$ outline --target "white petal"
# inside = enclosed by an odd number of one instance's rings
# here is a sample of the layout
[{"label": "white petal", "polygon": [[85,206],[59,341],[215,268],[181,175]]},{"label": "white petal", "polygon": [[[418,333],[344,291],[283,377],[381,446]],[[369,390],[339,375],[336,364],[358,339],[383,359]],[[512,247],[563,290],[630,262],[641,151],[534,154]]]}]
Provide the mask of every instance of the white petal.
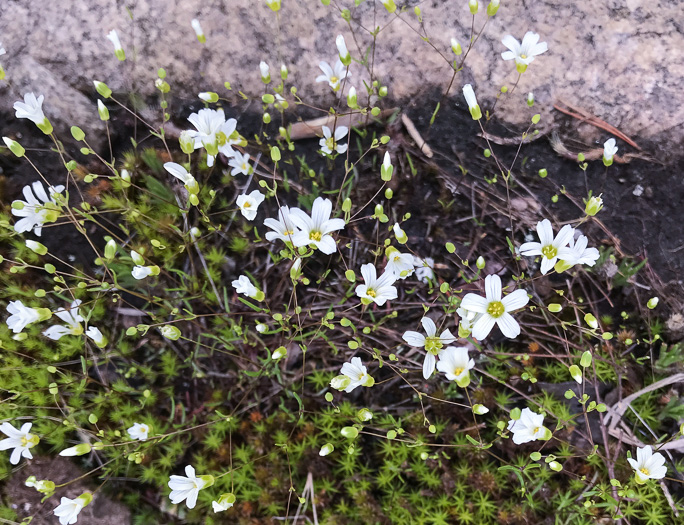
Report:
[{"label": "white petal", "polygon": [[525,291],[521,289],[519,289],[504,297],[501,301],[505,308],[505,312],[512,312],[519,309],[524,307],[529,301],[529,297]]},{"label": "white petal", "polygon": [[432,319],[428,317],[424,317],[421,319],[421,323],[428,337],[435,337],[437,331],[437,327]]},{"label": "white petal", "polygon": [[434,371],[435,370],[436,362],[435,356],[431,353],[427,351],[423,366],[423,376],[426,380],[430,378]]},{"label": "white petal", "polygon": [[408,331],[404,333],[403,338],[409,345],[416,347],[424,347],[426,340],[425,336],[424,336],[418,332],[414,331]]},{"label": "white petal", "polygon": [[486,277],[485,282],[485,289],[486,297],[489,302],[496,301],[500,301],[502,296],[501,289],[501,280],[499,276],[495,274],[491,274]]},{"label": "white petal", "polygon": [[508,313],[504,313],[503,315],[496,320],[497,323],[504,336],[513,339],[519,335],[520,331],[520,327],[518,322]]}]

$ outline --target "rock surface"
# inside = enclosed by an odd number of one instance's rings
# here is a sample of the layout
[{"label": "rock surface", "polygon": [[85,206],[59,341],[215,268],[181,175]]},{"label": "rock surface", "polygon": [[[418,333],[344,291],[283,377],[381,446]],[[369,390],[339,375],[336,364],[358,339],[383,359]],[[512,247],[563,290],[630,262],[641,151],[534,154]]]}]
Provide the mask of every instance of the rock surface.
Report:
[{"label": "rock surface", "polygon": [[[274,78],[282,62],[290,69],[290,80],[307,100],[326,108],[335,101],[326,84],[315,84],[319,61],[336,59],[335,35],[344,34],[353,57],[360,58],[372,40],[366,28],[380,27],[373,71],[390,89],[390,97],[399,100],[424,96],[434,85],[444,90],[451,79],[449,38],[455,37],[464,45],[469,39],[472,18],[465,2],[396,2],[409,7],[400,19],[387,13],[378,1],[366,0],[357,8],[351,0],[335,2],[350,9],[357,43],[334,3],[325,8],[318,0],[284,0],[278,17],[262,1],[250,0],[165,2],[160,0],[68,2],[5,0],[0,18],[0,35],[7,52],[0,60],[7,72],[7,81],[0,81],[0,108],[6,110],[29,89],[46,95],[45,112],[57,125],[78,125],[89,131],[103,131],[95,109],[94,79],[105,81],[116,91],[155,96],[156,69],[165,67],[174,96],[191,101],[199,91],[213,90],[225,96],[224,81],[252,96],[264,92],[257,66],[262,59],[271,64]],[[534,91],[539,112],[549,112],[557,99],[579,107],[639,139],[649,138],[676,145],[684,138],[684,110],[680,84],[684,74],[684,38],[678,1],[607,0],[603,2],[568,2],[560,0],[503,0],[498,13],[488,23],[451,88],[455,103],[463,104],[459,89],[467,82],[474,84],[482,109],[490,109],[502,85],[512,87],[518,77],[512,63],[501,60],[501,37],[509,33],[520,39],[528,29],[539,33],[550,49],[532,63],[512,94],[500,98],[495,114],[508,123],[520,125],[529,120],[529,110],[523,101],[529,91]],[[128,59],[119,63],[105,35],[112,29],[117,29]],[[199,19],[208,40],[204,46],[197,41],[189,21]],[[413,11],[414,4],[420,4],[430,44],[421,40],[421,27]],[[361,91],[362,65],[352,64],[352,83]],[[585,140],[605,140],[609,135],[589,127]],[[483,2],[474,24],[476,34],[487,19]]]}]

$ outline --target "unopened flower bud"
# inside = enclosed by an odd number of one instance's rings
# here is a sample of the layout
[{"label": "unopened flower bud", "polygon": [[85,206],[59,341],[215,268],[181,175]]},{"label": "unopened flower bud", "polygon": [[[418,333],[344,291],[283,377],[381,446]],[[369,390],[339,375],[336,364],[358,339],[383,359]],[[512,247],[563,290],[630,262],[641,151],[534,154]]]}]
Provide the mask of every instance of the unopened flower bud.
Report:
[{"label": "unopened flower bud", "polygon": [[114,46],[115,50],[115,55],[119,61],[124,61],[126,57],[118,36],[117,30],[112,30],[106,37],[111,41]]},{"label": "unopened flower bud", "polygon": [[122,169],[120,175],[122,182],[121,184],[123,189],[130,187],[131,185],[131,178],[130,174],[127,169]]},{"label": "unopened flower bud", "polygon": [[206,38],[199,21],[197,19],[193,19],[191,22],[192,27],[195,32],[197,38],[199,42],[203,44],[206,43]]},{"label": "unopened flower bud", "polygon": [[451,48],[453,53],[458,56],[462,54],[462,48],[460,44],[455,38],[451,38]]},{"label": "unopened flower bud", "polygon": [[181,330],[175,326],[171,325],[165,325],[160,328],[160,332],[163,337],[170,340],[177,341],[181,336]]},{"label": "unopened flower bud", "polygon": [[62,450],[59,454],[61,456],[81,456],[86,454],[90,452],[92,448],[90,444],[82,443],[75,446]]},{"label": "unopened flower bud", "polygon": [[370,410],[366,408],[361,408],[357,413],[357,417],[361,422],[365,422],[370,420],[373,418],[373,414]]},{"label": "unopened flower bud", "polygon": [[495,15],[498,10],[500,2],[500,0],[491,0],[487,8],[487,15],[491,17]]},{"label": "unopened flower bud", "polygon": [[592,197],[586,201],[585,213],[589,216],[594,216],[601,210],[603,206],[603,202],[600,195],[597,197]]},{"label": "unopened flower bud", "polygon": [[481,256],[479,256],[476,261],[476,267],[481,270],[485,268],[486,263],[484,258]]},{"label": "unopened flower bud", "polygon": [[582,373],[580,369],[577,365],[572,365],[569,367],[569,371],[571,376],[578,384],[582,384],[583,379],[582,377]]},{"label": "unopened flower bud", "polygon": [[281,78],[283,81],[287,80],[288,76],[288,70],[285,64],[281,64],[280,72]]},{"label": "unopened flower bud", "polygon": [[101,100],[98,99],[97,103],[99,116],[102,121],[107,121],[111,118],[110,117],[108,109]]},{"label": "unopened flower bud", "polygon": [[477,415],[483,415],[489,412],[489,409],[485,406],[481,404],[476,404],[472,406],[473,412],[473,413]]},{"label": "unopened flower bud", "polygon": [[408,240],[408,238],[405,232],[400,226],[397,222],[393,227],[393,231],[396,239],[399,244],[406,244]]},{"label": "unopened flower bud", "polygon": [[275,12],[279,11],[281,7],[281,0],[266,0],[266,3],[271,10]]},{"label": "unopened flower bud", "polygon": [[17,142],[7,137],[2,137],[5,144],[10,150],[14,155],[20,158],[25,155],[25,149]]},{"label": "unopened flower bud", "polygon": [[533,106],[535,101],[533,92],[529,92],[526,100],[529,107],[531,107]]},{"label": "unopened flower bud", "polygon": [[351,57],[346,45],[343,35],[338,35],[336,38],[336,45],[338,49],[339,57],[343,65],[348,66],[351,64]]},{"label": "unopened flower bud", "polygon": [[477,0],[469,0],[468,3],[469,9],[471,13],[471,14],[475,15],[478,11],[479,7]]},{"label": "unopened flower bud", "polygon": [[352,86],[349,90],[347,97],[347,102],[349,107],[353,109],[357,108],[358,106],[357,95],[356,89]]},{"label": "unopened flower bud", "polygon": [[351,380],[348,376],[342,375],[338,375],[331,380],[330,386],[337,390],[343,390],[350,384]]},{"label": "unopened flower bud", "polygon": [[180,133],[179,141],[181,149],[184,153],[189,155],[193,153],[194,149],[194,139],[191,135],[190,130],[185,130]]},{"label": "unopened flower bud", "polygon": [[319,455],[322,456],[326,456],[333,452],[334,451],[334,447],[331,443],[327,443],[320,448]]},{"label": "unopened flower bud", "polygon": [[649,299],[647,303],[647,307],[650,309],[655,309],[659,302],[659,298],[657,297],[653,297]]},{"label": "unopened flower bud", "polygon": [[479,106],[473,89],[471,84],[466,84],[463,88],[463,94],[468,105],[473,120],[478,120],[482,118],[482,114]]},{"label": "unopened flower bud", "polygon": [[48,252],[47,247],[40,243],[32,240],[26,240],[25,243],[27,247],[39,255],[44,255]]},{"label": "unopened flower bud", "polygon": [[287,356],[287,351],[286,347],[282,346],[279,347],[273,351],[272,355],[272,359],[274,360],[278,360],[286,356]]},{"label": "unopened flower bud", "polygon": [[394,1],[392,0],[381,0],[382,3],[389,13],[394,13],[396,10],[396,6]]},{"label": "unopened flower bud", "polygon": [[393,173],[393,167],[390,156],[389,152],[385,152],[384,158],[381,167],[381,179],[386,182],[388,182],[392,179]]},{"label": "unopened flower bud", "polygon": [[93,83],[97,91],[102,97],[106,99],[111,97],[112,93],[112,91],[105,83],[98,81],[93,81]]},{"label": "unopened flower bud", "polygon": [[270,69],[267,63],[263,61],[261,61],[259,65],[261,77],[263,82],[267,84],[271,82]]},{"label": "unopened flower bud", "polygon": [[213,92],[202,92],[198,95],[201,100],[202,100],[209,103],[214,103],[218,101],[219,97],[217,93]]},{"label": "unopened flower bud", "polygon": [[580,365],[584,368],[586,368],[590,366],[592,362],[592,355],[590,351],[585,351],[582,355],[580,361]]},{"label": "unopened flower bud", "polygon": [[593,314],[589,313],[587,313],[584,317],[584,319],[588,326],[589,326],[593,329],[594,329],[598,328],[598,322],[596,318]]}]

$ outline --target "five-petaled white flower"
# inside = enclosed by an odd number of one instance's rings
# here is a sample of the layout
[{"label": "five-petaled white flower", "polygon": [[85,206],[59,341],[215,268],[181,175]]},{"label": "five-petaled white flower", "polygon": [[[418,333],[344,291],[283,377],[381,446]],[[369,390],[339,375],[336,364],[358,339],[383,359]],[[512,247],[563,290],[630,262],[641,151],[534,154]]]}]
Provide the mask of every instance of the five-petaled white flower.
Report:
[{"label": "five-petaled white flower", "polygon": [[213,476],[202,476],[196,477],[195,470],[192,466],[188,465],[185,469],[186,476],[171,475],[167,486],[172,489],[169,496],[173,504],[178,504],[185,500],[188,508],[193,509],[196,504],[198,495],[200,490],[213,484]]},{"label": "five-petaled white flower", "polygon": [[566,266],[570,267],[578,264],[582,264],[590,266],[594,266],[594,265],[600,256],[598,249],[594,247],[587,248],[588,240],[586,236],[580,235],[576,241],[571,237],[568,246],[560,249],[558,257]]},{"label": "five-petaled white flower", "polygon": [[485,297],[472,293],[468,293],[461,302],[461,308],[482,315],[474,322],[472,332],[473,337],[482,341],[491,331],[496,323],[505,337],[516,338],[520,332],[520,326],[510,313],[523,307],[528,303],[529,299],[526,292],[521,289],[517,290],[502,298],[501,278],[497,275],[493,274],[487,276],[485,280]]},{"label": "five-petaled white flower", "polygon": [[8,328],[16,334],[21,332],[28,325],[40,320],[41,316],[38,309],[25,306],[20,299],[15,301],[10,301],[7,307],[7,311],[11,314],[6,321]]},{"label": "five-petaled white flower", "polygon": [[16,112],[15,114],[16,118],[23,118],[28,119],[37,124],[43,124],[46,119],[42,109],[42,105],[44,98],[43,94],[37,97],[31,92],[24,95],[24,102],[18,101],[14,103],[13,108]]},{"label": "five-petaled white flower", "polygon": [[519,73],[523,73],[529,64],[533,61],[535,57],[547,51],[548,47],[546,42],[539,43],[540,35],[530,31],[525,34],[521,43],[511,35],[506,35],[502,40],[503,45],[510,50],[502,53],[503,60],[515,60],[517,69]]},{"label": "five-petaled white flower", "polygon": [[574,234],[574,229],[569,225],[564,225],[554,239],[552,225],[548,219],[545,219],[537,223],[536,230],[541,242],[529,242],[523,243],[520,247],[520,253],[524,256],[542,256],[541,269],[542,274],[545,274],[554,267],[559,258],[559,250],[567,246]]},{"label": "five-petaled white flower", "polygon": [[385,270],[390,272],[398,279],[404,279],[411,275],[414,271],[413,254],[403,253],[395,249],[386,251],[387,259]]},{"label": "five-petaled white flower", "polygon": [[617,153],[618,149],[616,145],[616,140],[613,138],[609,138],[604,144],[604,151],[603,156],[604,162],[608,165],[612,164],[613,158],[616,153]]},{"label": "five-petaled white flower", "polygon": [[445,373],[446,377],[449,381],[456,381],[459,386],[464,387],[468,386],[470,381],[469,372],[475,365],[474,360],[469,358],[468,353],[468,349],[464,347],[455,347],[449,346],[440,352],[439,357],[436,367],[439,371]]},{"label": "five-petaled white flower", "polygon": [[60,208],[54,197],[62,192],[65,187],[61,185],[48,187],[48,193],[40,181],[36,181],[29,185],[23,187],[23,194],[26,201],[16,200],[12,202],[12,214],[22,218],[15,223],[14,228],[17,233],[23,233],[32,230],[37,236],[41,236],[42,228],[43,224],[55,222],[59,218]]},{"label": "five-petaled white flower", "polygon": [[256,298],[259,292],[259,290],[254,286],[249,278],[245,275],[241,275],[237,280],[233,280],[232,285],[235,289],[237,293],[243,294],[251,298]]},{"label": "five-petaled white flower", "polygon": [[10,456],[10,463],[14,465],[18,464],[22,456],[28,459],[32,459],[33,457],[30,451],[31,448],[38,444],[40,440],[38,436],[29,432],[33,423],[24,423],[19,430],[14,427],[8,422],[3,422],[0,426],[0,431],[9,437],[0,441],[0,450],[14,449]]},{"label": "five-petaled white flower", "polygon": [[207,151],[207,165],[211,167],[214,163],[215,158],[220,152],[229,157],[232,157],[234,153],[232,146],[235,142],[230,138],[236,130],[237,121],[233,118],[226,120],[225,115],[222,109],[213,110],[215,109],[204,108],[195,113],[191,114],[188,119],[196,129],[188,131],[186,135],[194,140],[194,148],[197,149],[204,147]]},{"label": "five-petaled white flower", "polygon": [[326,255],[330,255],[336,251],[337,247],[336,243],[331,234],[336,231],[344,228],[345,224],[344,220],[340,218],[330,218],[332,211],[332,202],[328,199],[317,197],[314,201],[310,217],[303,211],[297,208],[291,208],[289,218],[294,225],[300,229],[292,235],[292,241],[295,247],[307,246],[312,244]]},{"label": "five-petaled white flower", "polygon": [[394,285],[396,278],[392,272],[386,271],[379,277],[377,277],[377,271],[375,267],[372,263],[368,263],[361,266],[361,273],[365,283],[357,285],[355,292],[363,304],[369,304],[373,302],[380,306],[384,305],[387,300],[396,299],[398,296],[396,287]]},{"label": "five-petaled white flower", "polygon": [[74,499],[62,497],[60,501],[60,505],[54,509],[54,513],[59,519],[60,525],[72,525],[77,523],[78,516],[82,509],[92,501],[92,495],[89,493],[85,493]]},{"label": "five-petaled white flower", "polygon": [[513,419],[509,420],[507,429],[513,432],[513,442],[518,445],[541,439],[546,440],[550,438],[551,432],[543,425],[544,415],[535,413],[528,408],[524,408],[519,419]]},{"label": "five-petaled white flower", "polygon": [[321,151],[325,154],[331,155],[335,152],[342,154],[347,151],[348,145],[346,144],[340,144],[339,141],[347,135],[348,129],[346,126],[339,126],[335,129],[334,136],[331,131],[327,126],[322,126],[322,130],[324,137],[320,139],[319,143]]},{"label": "five-petaled white flower", "polygon": [[627,460],[631,466],[635,471],[635,478],[638,484],[644,484],[648,479],[661,479],[667,474],[667,468],[665,465],[665,459],[663,455],[657,452],[654,454],[650,445],[648,445],[642,448],[638,448],[636,453],[637,459],[628,458]]},{"label": "five-petaled white flower", "polygon": [[279,239],[285,242],[293,242],[293,237],[299,230],[291,219],[291,209],[287,206],[281,206],[278,212],[277,219],[271,218],[264,219],[264,225],[272,230],[265,234],[265,238],[269,241],[273,241]]},{"label": "five-petaled white flower", "polygon": [[84,322],[84,318],[80,315],[79,308],[81,300],[77,299],[72,302],[69,309],[60,308],[54,312],[56,316],[66,323],[66,325],[54,325],[43,331],[43,335],[53,340],[58,340],[65,335],[74,335],[78,336],[83,334],[83,326],[79,323]]},{"label": "five-petaled white flower", "polygon": [[234,150],[233,157],[228,160],[228,165],[233,168],[230,175],[235,176],[239,174],[249,175],[251,169],[250,162],[250,155],[246,153],[244,154]]},{"label": "five-petaled white flower", "polygon": [[243,216],[250,221],[255,219],[257,214],[257,210],[260,204],[264,201],[265,197],[259,190],[254,190],[249,194],[245,194],[238,196],[236,202]]},{"label": "five-petaled white flower", "polygon": [[340,89],[342,80],[343,80],[352,76],[351,74],[338,58],[333,69],[326,61],[320,62],[319,67],[323,73],[316,78],[316,82],[327,82],[334,92],[336,92]]},{"label": "five-petaled white flower", "polygon": [[341,375],[334,378],[331,384],[334,388],[337,386],[344,386],[344,392],[349,393],[359,386],[371,387],[374,383],[374,379],[367,373],[367,368],[362,363],[361,359],[358,357],[353,357],[349,362],[345,362],[341,368]]},{"label": "five-petaled white flower", "polygon": [[423,365],[423,377],[428,380],[435,370],[436,362],[436,356],[440,355],[444,347],[456,341],[456,336],[455,338],[449,329],[444,330],[438,337],[437,332],[437,328],[433,320],[427,317],[422,317],[421,323],[427,335],[427,337],[416,331],[406,331],[403,335],[403,339],[410,345],[416,347],[425,347],[426,353],[425,359]]},{"label": "five-petaled white flower", "polygon": [[128,428],[127,431],[132,440],[133,439],[143,441],[148,440],[148,435],[150,431],[150,427],[146,424],[138,423],[134,423],[132,427]]}]

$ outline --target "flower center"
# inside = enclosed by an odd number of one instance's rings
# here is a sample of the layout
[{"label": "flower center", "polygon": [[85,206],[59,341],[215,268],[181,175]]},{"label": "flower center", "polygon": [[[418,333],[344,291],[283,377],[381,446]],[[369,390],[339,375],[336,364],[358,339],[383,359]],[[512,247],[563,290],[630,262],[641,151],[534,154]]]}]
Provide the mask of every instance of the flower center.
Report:
[{"label": "flower center", "polygon": [[533,430],[533,434],[535,435],[540,431],[540,427],[535,427]]},{"label": "flower center", "polygon": [[558,252],[557,248],[552,245],[546,245],[548,246],[544,246],[541,250],[542,254],[548,259],[551,259],[557,256]]},{"label": "flower center", "polygon": [[521,54],[520,57],[522,59],[527,59],[527,55],[523,54]]},{"label": "flower center", "polygon": [[639,469],[641,473],[645,475],[645,476],[649,476],[650,473],[648,469],[644,467],[643,467]]},{"label": "flower center", "polygon": [[311,231],[309,236],[310,238],[310,240],[319,242],[322,238],[322,236],[321,232],[317,231]]},{"label": "flower center", "polygon": [[249,202],[245,202],[243,206],[245,208],[249,208],[251,207],[251,203]]},{"label": "flower center", "polygon": [[359,373],[358,378],[358,380],[362,380],[364,378],[365,374],[363,373]]},{"label": "flower center", "polygon": [[368,289],[367,291],[367,295],[373,298],[374,298],[377,296],[377,292],[373,289]]},{"label": "flower center", "polygon": [[437,355],[443,347],[442,341],[437,337],[426,337],[425,347],[426,351],[427,351],[435,355]]},{"label": "flower center", "polygon": [[334,84],[337,84],[339,82],[339,78],[335,76],[333,76],[330,78],[330,82]]},{"label": "flower center", "polygon": [[487,313],[493,317],[498,318],[502,316],[505,312],[505,308],[501,301],[493,301],[489,303],[487,309]]},{"label": "flower center", "polygon": [[464,372],[464,368],[459,368],[461,367],[454,369],[454,375],[458,376],[462,374]]},{"label": "flower center", "polygon": [[336,146],[336,145],[335,141],[333,137],[326,139],[326,144],[327,148],[331,150],[335,150]]},{"label": "flower center", "polygon": [[40,440],[39,440],[38,436],[29,433],[21,437],[21,445],[22,447],[31,448],[38,444]]},{"label": "flower center", "polygon": [[290,236],[294,234],[295,233],[291,230],[287,230],[282,234],[285,236]]}]

